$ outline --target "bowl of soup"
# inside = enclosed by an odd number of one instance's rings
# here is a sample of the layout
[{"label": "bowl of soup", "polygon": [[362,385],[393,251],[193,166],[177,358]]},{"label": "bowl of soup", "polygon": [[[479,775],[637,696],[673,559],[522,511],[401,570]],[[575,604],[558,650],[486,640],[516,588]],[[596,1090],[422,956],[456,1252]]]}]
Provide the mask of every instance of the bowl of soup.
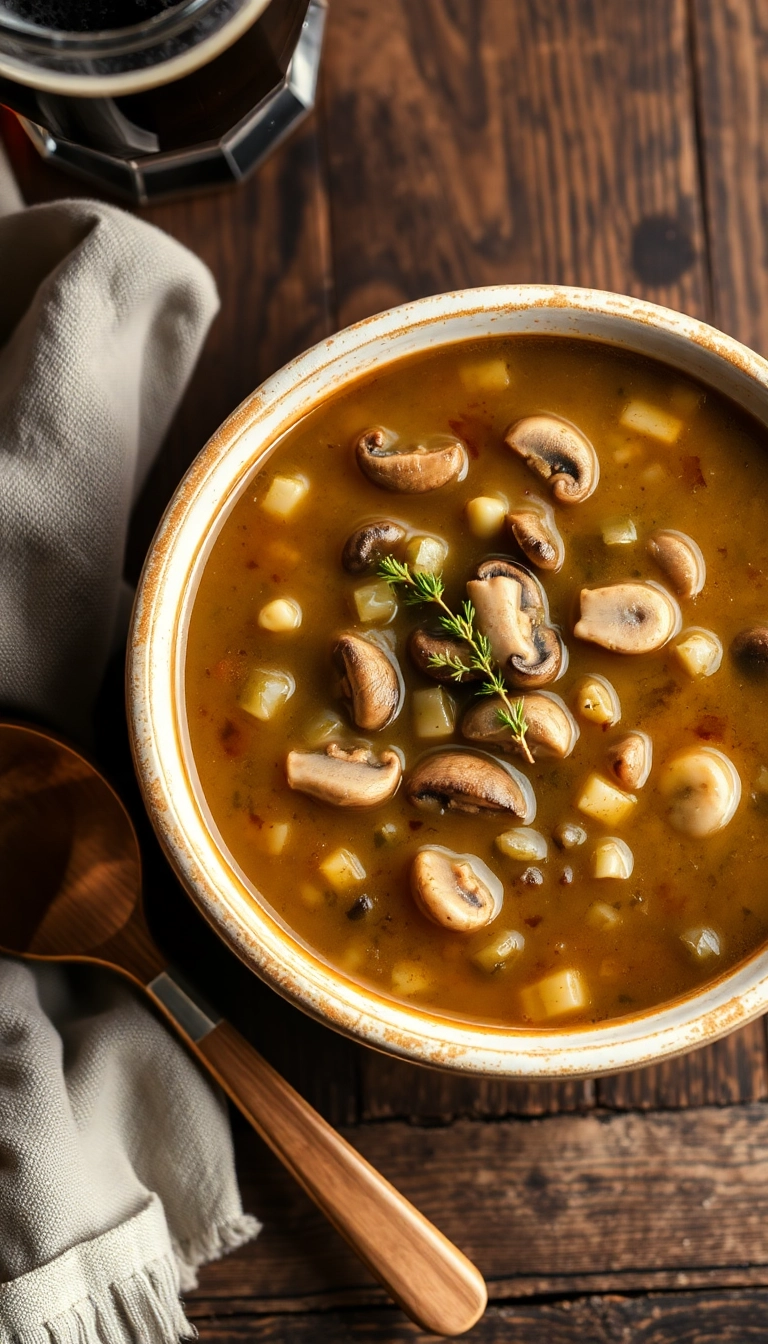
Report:
[{"label": "bowl of soup", "polygon": [[312,1015],[374,1047],[438,1067],[521,1076],[572,1076],[633,1067],[712,1040],[768,1008],[768,363],[698,320],[624,296],[561,287],[511,286],[459,292],[406,304],[342,331],[283,368],[235,411],[199,456],[171,502],[146,562],[135,610],[127,677],[135,765],[154,826],[185,888],[221,936],[257,974]]}]

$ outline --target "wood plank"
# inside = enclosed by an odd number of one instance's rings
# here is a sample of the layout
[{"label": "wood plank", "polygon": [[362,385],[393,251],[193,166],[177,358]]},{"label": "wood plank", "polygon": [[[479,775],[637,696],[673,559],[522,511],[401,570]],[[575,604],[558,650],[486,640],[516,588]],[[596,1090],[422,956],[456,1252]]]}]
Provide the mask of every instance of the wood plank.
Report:
[{"label": "wood plank", "polygon": [[[465,1120],[439,1129],[385,1122],[344,1132],[387,1177],[473,1259],[488,1280],[491,1296],[503,1299],[580,1291],[639,1289],[644,1283],[672,1288],[696,1284],[768,1283],[768,1108],[757,1104],[740,1107],[695,1109],[647,1114],[573,1115],[479,1125]],[[312,1311],[318,1303],[349,1306],[378,1299],[366,1272],[250,1132],[238,1135],[239,1171],[246,1207],[261,1216],[266,1228],[256,1243],[203,1270],[196,1297],[202,1301],[234,1299],[256,1311],[292,1299],[293,1309]]]},{"label": "wood plank", "polygon": [[708,305],[685,0],[646,0],[641,6],[572,0],[481,0],[461,7],[442,0],[391,0],[386,5],[336,0],[331,9],[324,70],[323,127],[327,140],[334,262],[340,326],[393,303],[449,288],[513,281],[552,281],[622,290],[701,315]]},{"label": "wood plank", "polygon": [[596,1080],[597,1105],[615,1109],[635,1109],[642,1110],[686,1106],[723,1105],[766,1100],[768,1096],[768,1066],[766,1062],[765,1019],[761,1018],[727,1037],[688,1055],[650,1067]]},{"label": "wood plank", "polygon": [[500,1119],[513,1115],[539,1115],[589,1110],[595,1103],[595,1084],[590,1080],[543,1082],[477,1078],[423,1068],[399,1059],[385,1057],[366,1050],[360,1060],[362,1109],[360,1119],[367,1120],[401,1119],[430,1124],[446,1123],[455,1118],[482,1119]]},{"label": "wood plank", "polygon": [[713,293],[713,322],[763,354],[768,353],[768,259],[764,242],[768,225],[768,147],[765,130],[768,107],[768,2],[761,0],[691,0],[692,32],[696,63],[698,116],[703,159],[707,226]]},{"label": "wood plank", "polygon": [[[726,1344],[765,1344],[767,1333],[768,1292],[711,1292],[625,1298],[594,1298],[553,1303],[490,1306],[481,1322],[463,1338],[475,1344],[605,1344],[702,1344],[705,1340]],[[374,1313],[357,1311],[241,1319],[194,1318],[203,1344],[358,1344],[424,1344],[434,1340],[394,1311],[380,1310]]]}]

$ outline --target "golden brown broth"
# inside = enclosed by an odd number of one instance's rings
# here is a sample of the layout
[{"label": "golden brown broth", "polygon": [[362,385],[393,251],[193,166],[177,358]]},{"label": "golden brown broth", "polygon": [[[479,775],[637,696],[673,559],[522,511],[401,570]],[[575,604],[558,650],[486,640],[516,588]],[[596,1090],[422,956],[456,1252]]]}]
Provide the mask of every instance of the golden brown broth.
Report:
[{"label": "golden brown broth", "polygon": [[[559,968],[578,968],[588,984],[590,1007],[567,1021],[591,1021],[626,1015],[681,995],[724,971],[762,943],[768,929],[768,808],[751,788],[768,755],[767,686],[744,675],[726,652],[733,636],[748,623],[768,615],[765,433],[727,400],[658,363],[588,341],[526,336],[467,343],[400,360],[331,399],[292,428],[225,522],[204,571],[192,615],[186,665],[186,695],[193,752],[210,810],[230,852],[286,923],[331,963],[383,993],[390,993],[393,964],[419,964],[432,982],[414,1001],[469,1019],[513,1025],[524,1023],[518,989]],[[447,599],[456,607],[472,567],[487,554],[516,551],[505,535],[488,543],[471,536],[462,509],[472,496],[501,492],[512,501],[547,490],[503,444],[503,433],[516,418],[542,410],[575,422],[596,446],[602,468],[598,491],[582,505],[555,510],[567,553],[561,573],[543,577],[552,616],[570,648],[570,666],[553,689],[568,702],[581,675],[596,672],[610,679],[621,697],[622,723],[607,731],[586,723],[571,758],[525,766],[539,802],[534,827],[548,838],[561,820],[579,821],[589,833],[588,844],[563,854],[551,841],[540,887],[520,884],[525,864],[500,857],[493,839],[510,826],[502,818],[420,813],[399,793],[388,804],[364,813],[333,808],[288,789],[283,766],[288,749],[305,747],[308,725],[327,708],[346,721],[330,653],[339,631],[357,628],[351,592],[364,581],[343,572],[339,553],[353,528],[377,516],[401,520],[413,531],[441,536],[451,545],[444,572]],[[620,656],[572,638],[579,589],[629,578],[664,579],[644,548],[655,527],[671,527],[693,535],[704,552],[709,573],[701,596],[681,603],[684,624],[716,630],[726,649],[721,668],[712,678],[691,681],[668,647],[653,656]],[[573,808],[579,787],[593,768],[604,773],[607,744],[631,727],[648,731],[654,743],[654,770],[622,835],[636,856],[629,881],[595,880],[590,874],[590,856],[604,829]],[[504,880],[504,906],[494,925],[467,937],[431,924],[414,906],[407,874],[415,851],[429,841],[479,856]],[[659,764],[677,748],[705,742],[726,752],[740,773],[744,793],[734,820],[718,834],[696,841],[671,830],[655,785]],[[459,432],[472,456],[466,480],[425,495],[390,494],[363,478],[351,448],[360,431],[382,423],[409,441],[429,432]],[[275,719],[262,724],[237,708],[238,689],[252,666],[287,669],[295,676],[296,693]],[[620,414],[633,396],[675,413],[686,425],[673,447],[621,429]],[[303,473],[312,484],[308,495],[288,522],[272,522],[259,505],[275,473]],[[341,845],[355,852],[368,874],[359,888],[335,896],[318,877],[318,862]],[[480,971],[470,957],[502,928],[522,931],[526,948],[493,973]],[[257,627],[258,610],[276,595],[294,597],[303,609],[303,625],[293,633],[268,634]],[[503,392],[467,392],[458,371],[500,357],[507,363],[511,382]],[[433,684],[409,665],[406,635],[425,613],[401,605],[392,627],[407,691]],[[372,745],[401,747],[409,766],[431,745],[413,737],[407,693],[403,711]],[[698,963],[680,939],[686,929],[709,925],[721,936],[721,956]],[[639,538],[634,546],[605,546],[600,525],[616,514],[633,518]],[[589,928],[584,913],[596,898],[620,906],[621,924],[605,933]],[[289,841],[279,859],[263,856],[261,822],[290,821]],[[376,847],[373,834],[384,822],[396,823],[402,839],[395,847]],[[371,913],[354,923],[346,913],[361,890],[374,898]],[[309,909],[299,894],[303,882],[324,890],[320,906]],[[559,882],[566,864],[574,871],[571,885]],[[462,687],[455,696],[462,706],[473,697]],[[360,740],[350,726],[344,740]]]}]

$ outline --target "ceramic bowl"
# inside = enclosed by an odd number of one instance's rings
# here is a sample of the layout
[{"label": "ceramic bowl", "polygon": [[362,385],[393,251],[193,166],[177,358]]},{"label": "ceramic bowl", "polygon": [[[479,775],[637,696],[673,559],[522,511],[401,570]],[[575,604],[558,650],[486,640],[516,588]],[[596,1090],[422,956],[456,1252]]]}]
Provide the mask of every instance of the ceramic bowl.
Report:
[{"label": "ceramic bowl", "polygon": [[333,968],[290,930],[239,868],[221,840],[204,799],[191,752],[184,705],[185,646],[190,613],[200,575],[222,523],[283,432],[324,398],[371,370],[409,353],[470,338],[509,333],[559,334],[597,339],[658,359],[713,386],[768,426],[768,363],[731,338],[694,319],[630,297],[586,289],[527,285],[491,287],[438,295],[392,309],[346,329],[303,354],[264,383],[227,419],[193,464],[171,502],[148,555],[136,602],[129,655],[128,691],[133,750],[146,804],[163,847],[188,893],[226,943],[264,980],[315,1018],[374,1047],[426,1064],[463,1071],[532,1078],[590,1075],[636,1067],[710,1042],[768,1009],[768,950],[759,951],[701,990],[639,1014],[598,1025],[546,1029],[502,1028],[462,1021],[379,994]]}]

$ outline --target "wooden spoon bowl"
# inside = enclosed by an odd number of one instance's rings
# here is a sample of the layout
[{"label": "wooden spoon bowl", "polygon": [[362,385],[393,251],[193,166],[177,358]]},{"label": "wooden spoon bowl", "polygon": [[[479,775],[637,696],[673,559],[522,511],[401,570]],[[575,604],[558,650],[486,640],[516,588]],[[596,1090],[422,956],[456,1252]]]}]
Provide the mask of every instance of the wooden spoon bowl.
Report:
[{"label": "wooden spoon bowl", "polygon": [[485,1283],[473,1264],[382,1177],[276,1073],[230,1024],[220,1019],[166,963],[145,923],[141,903],[141,862],[138,842],[128,814],[108,783],[87,760],[55,737],[21,724],[0,723],[0,865],[3,899],[0,903],[0,952],[37,959],[94,962],[120,972],[145,991],[197,1057],[404,1311],[426,1330],[447,1336],[463,1333],[481,1317],[487,1301]]}]

